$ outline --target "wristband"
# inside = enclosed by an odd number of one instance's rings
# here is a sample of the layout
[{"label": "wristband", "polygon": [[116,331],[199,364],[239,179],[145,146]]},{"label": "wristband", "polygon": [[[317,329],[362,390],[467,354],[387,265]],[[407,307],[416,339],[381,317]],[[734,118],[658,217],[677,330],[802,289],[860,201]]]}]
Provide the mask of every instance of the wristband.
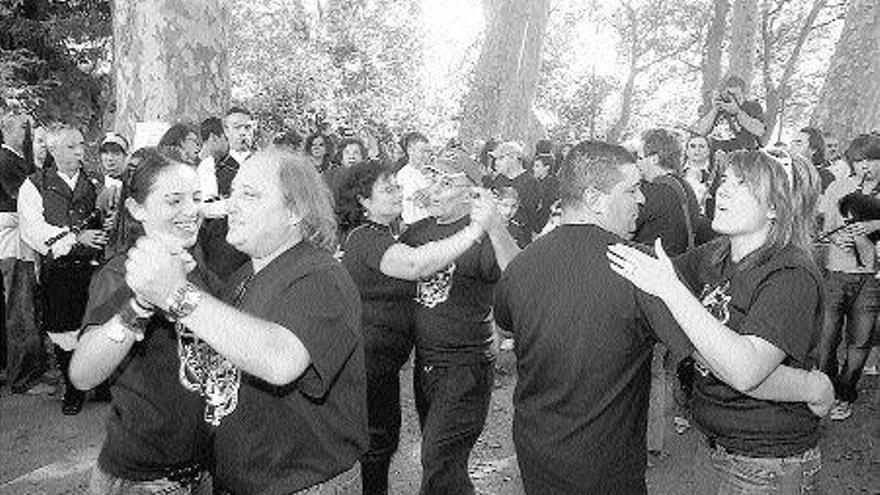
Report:
[{"label": "wristband", "polygon": [[192,313],[196,309],[202,298],[202,293],[196,287],[189,283],[180,288],[169,298],[167,315],[171,321],[179,321]]}]

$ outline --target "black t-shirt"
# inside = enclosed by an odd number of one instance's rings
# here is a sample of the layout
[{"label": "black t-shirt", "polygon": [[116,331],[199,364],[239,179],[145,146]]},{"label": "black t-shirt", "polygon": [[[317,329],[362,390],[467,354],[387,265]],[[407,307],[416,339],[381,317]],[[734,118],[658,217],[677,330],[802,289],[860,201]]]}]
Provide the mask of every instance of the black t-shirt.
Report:
[{"label": "black t-shirt", "polygon": [[[712,152],[719,150],[727,152],[738,150],[753,150],[759,147],[758,136],[751,134],[740,124],[735,115],[719,110],[708,136]],[[763,122],[763,109],[758,101],[748,100],[741,104],[742,110],[748,115]]]},{"label": "black t-shirt", "polygon": [[[766,261],[746,270],[738,270],[726,254],[719,263],[712,263],[716,251],[724,247],[727,239],[719,239],[677,258],[674,263],[682,278],[700,298],[704,306],[730,329],[742,335],[754,335],[768,341],[786,354],[783,364],[793,367],[809,369],[809,355],[818,337],[823,320],[823,292],[820,274],[814,263],[800,250],[790,246]],[[754,457],[785,457],[800,454],[817,444],[819,419],[812,414],[804,403],[782,403],[757,400],[740,393],[717,378],[707,369],[697,365],[692,408],[697,426],[708,436],[730,450]]]},{"label": "black t-shirt", "polygon": [[540,197],[540,201],[538,209],[538,216],[536,228],[536,232],[541,232],[546,225],[552,213],[552,208],[559,198],[560,190],[560,186],[557,177],[551,175],[539,181]]},{"label": "black t-shirt", "polygon": [[[203,420],[205,403],[198,393],[186,390],[179,380],[178,340],[174,325],[158,314],[150,319],[143,341],[134,344],[128,355],[118,367],[111,378],[112,406],[107,422],[107,435],[98,459],[101,468],[114,476],[136,481],[152,480],[166,476],[169,469],[200,465],[207,469],[210,465],[211,439],[210,425]],[[109,321],[133,295],[125,282],[125,254],[112,258],[91,280],[88,303],[83,320],[83,333]],[[210,291],[216,289],[208,273],[198,268],[188,276],[192,283]]]},{"label": "black t-shirt", "polygon": [[551,475],[581,488],[584,493],[616,494],[627,481],[644,480],[646,443],[645,435],[653,344],[660,338],[678,360],[692,353],[692,346],[661,301],[642,292],[610,269],[606,253],[607,247],[624,240],[593,225],[561,225],[533,243],[510,263],[496,288],[495,317],[499,326],[515,333],[518,381],[515,388],[513,434],[518,456],[525,456],[544,467]]},{"label": "black t-shirt", "polygon": [[[440,366],[482,363],[493,360],[490,350],[492,338],[491,320],[493,289],[501,274],[490,240],[485,238],[479,243],[474,245],[450,265],[431,276],[417,282],[416,308],[414,315],[416,334],[416,353],[422,362]],[[434,218],[427,218],[412,225],[401,237],[401,242],[411,246],[418,246],[451,236],[468,225],[470,220],[468,216],[449,224],[438,224]]]},{"label": "black t-shirt", "polygon": [[[368,446],[365,379],[360,304],[357,288],[344,268],[330,255],[304,241],[284,252],[245,282],[239,308],[246,313],[280,325],[294,333],[308,350],[311,362],[303,375],[289,385],[276,387],[244,372],[236,411],[222,422],[215,434],[215,467],[213,472],[217,486],[238,495],[261,494],[287,494],[322,482],[350,468]],[[232,279],[236,286],[247,271]]]},{"label": "black t-shirt", "polygon": [[415,282],[390,277],[382,273],[380,269],[381,260],[387,250],[398,241],[387,226],[369,222],[354,228],[347,237],[343,245],[343,263],[360,291],[363,313],[364,334],[369,347],[375,337],[376,345],[389,344],[407,354],[411,351],[413,324],[412,316],[416,291]]},{"label": "black t-shirt", "polygon": [[664,248],[669,255],[679,255],[688,249],[688,230],[684,211],[682,205],[682,196],[669,181],[676,181],[681,187],[680,191],[686,196],[688,213],[691,217],[691,228],[693,233],[696,222],[696,214],[699,210],[695,195],[689,185],[680,178],[670,175],[648,182],[642,181],[640,186],[646,201],[640,208],[636,223],[636,231],[633,238],[635,242],[651,246],[658,237],[662,239]]},{"label": "black t-shirt", "polygon": [[490,187],[494,190],[499,191],[504,188],[512,188],[516,191],[518,200],[518,207],[509,223],[509,230],[520,248],[525,248],[531,241],[533,233],[540,232],[541,227],[540,222],[541,216],[539,211],[541,202],[541,189],[537,180],[530,173],[524,172],[512,179],[500,174],[491,180]]}]

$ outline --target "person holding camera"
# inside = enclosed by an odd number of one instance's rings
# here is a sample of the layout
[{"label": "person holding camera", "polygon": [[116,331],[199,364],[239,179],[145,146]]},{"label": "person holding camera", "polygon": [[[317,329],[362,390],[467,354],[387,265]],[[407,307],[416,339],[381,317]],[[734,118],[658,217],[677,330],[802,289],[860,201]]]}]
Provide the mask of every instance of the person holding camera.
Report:
[{"label": "person holding camera", "polygon": [[709,112],[700,119],[697,124],[697,132],[709,139],[710,147],[713,153],[719,150],[726,152],[741,150],[757,149],[760,145],[760,137],[765,133],[765,125],[763,121],[763,108],[756,100],[747,100],[745,95],[746,87],[745,81],[737,76],[730,76],[725,81]]}]

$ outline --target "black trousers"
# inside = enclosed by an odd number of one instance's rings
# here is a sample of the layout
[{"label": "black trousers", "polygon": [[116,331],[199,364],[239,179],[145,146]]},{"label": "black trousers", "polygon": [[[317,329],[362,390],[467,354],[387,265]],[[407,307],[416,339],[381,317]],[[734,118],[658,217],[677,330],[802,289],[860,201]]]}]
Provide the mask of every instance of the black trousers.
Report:
[{"label": "black trousers", "polygon": [[[43,327],[46,332],[68,332],[80,329],[88,300],[91,277],[95,268],[87,258],[71,257],[62,257],[56,260],[49,260],[43,263],[42,280],[44,299]],[[55,346],[56,357],[66,385],[66,397],[76,393],[69,379],[68,367],[72,353]]]},{"label": "black trousers", "polygon": [[494,365],[490,362],[450,367],[438,367],[420,363],[417,359],[414,380],[416,406],[422,431],[421,463],[423,468],[420,495],[441,495],[475,494],[473,484],[468,475],[468,461],[470,453],[485,425],[490,404],[494,373]]},{"label": "black trousers", "polygon": [[382,327],[365,326],[364,330],[365,340],[365,359],[367,382],[367,398],[370,445],[369,449],[361,458],[362,491],[364,495],[385,495],[388,490],[388,475],[391,459],[398,446],[401,425],[400,386],[400,370],[409,357],[413,346],[412,336]]}]

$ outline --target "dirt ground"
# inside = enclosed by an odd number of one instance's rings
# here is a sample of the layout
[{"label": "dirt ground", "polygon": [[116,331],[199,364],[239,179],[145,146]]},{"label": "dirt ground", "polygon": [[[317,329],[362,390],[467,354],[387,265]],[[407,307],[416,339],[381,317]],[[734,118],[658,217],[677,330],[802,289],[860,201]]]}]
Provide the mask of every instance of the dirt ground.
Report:
[{"label": "dirt ground", "polygon": [[[60,415],[60,398],[3,395],[0,399],[0,495],[53,495],[82,493],[88,471],[96,456],[103,437],[104,418],[108,411],[107,404],[89,403],[78,417],[65,417]],[[850,494],[880,495],[880,378],[867,376],[861,383],[862,392],[853,417],[843,423],[824,421],[821,447],[823,456],[822,489],[827,495]],[[512,398],[515,376],[512,352],[505,352],[499,358],[493,400],[486,428],[471,457],[470,471],[479,494],[514,495],[523,493],[511,438]],[[671,432],[671,420],[667,444],[668,456],[655,462],[646,475],[651,495],[693,494],[691,466],[699,435],[693,429],[680,436]],[[420,474],[418,424],[415,416],[411,387],[411,369],[404,372],[404,422],[401,445],[392,465],[391,490],[393,494],[417,494]]]}]

